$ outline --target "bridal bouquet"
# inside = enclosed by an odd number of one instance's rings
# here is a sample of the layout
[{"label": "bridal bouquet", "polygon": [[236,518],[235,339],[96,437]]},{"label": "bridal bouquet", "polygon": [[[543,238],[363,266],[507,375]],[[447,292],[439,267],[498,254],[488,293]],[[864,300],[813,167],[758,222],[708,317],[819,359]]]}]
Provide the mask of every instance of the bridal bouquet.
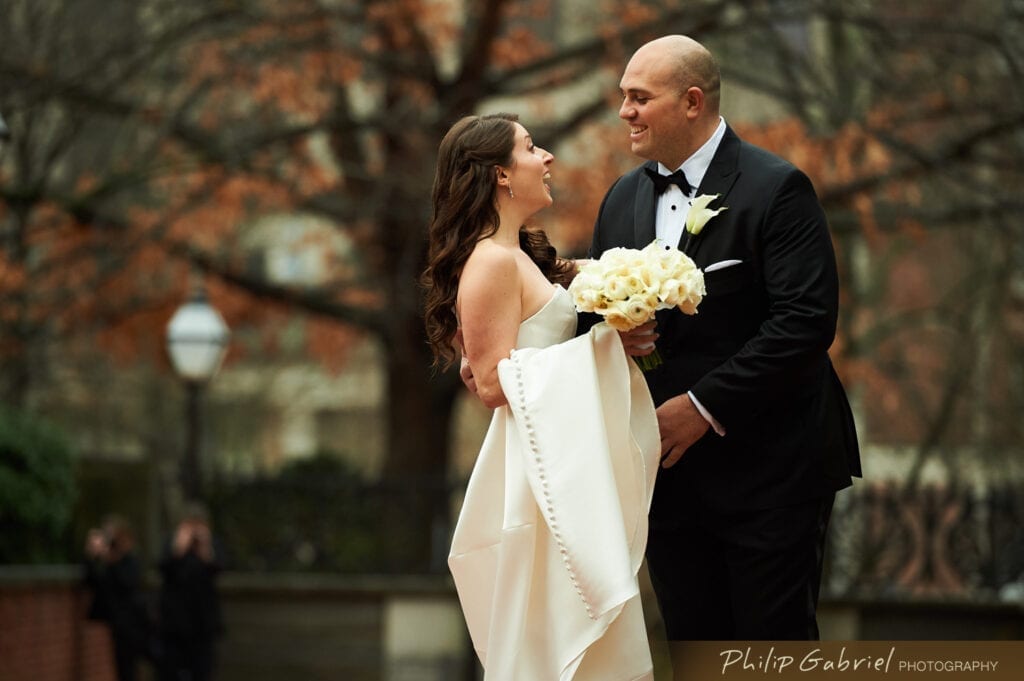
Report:
[{"label": "bridal bouquet", "polygon": [[[578,311],[599,313],[615,330],[628,331],[651,320],[657,310],[677,307],[686,314],[694,314],[705,293],[703,273],[687,255],[656,240],[642,250],[622,248],[615,248],[605,251],[600,258],[582,266],[568,289]],[[635,359],[644,371],[654,368],[663,362],[656,350],[649,355]]]}]

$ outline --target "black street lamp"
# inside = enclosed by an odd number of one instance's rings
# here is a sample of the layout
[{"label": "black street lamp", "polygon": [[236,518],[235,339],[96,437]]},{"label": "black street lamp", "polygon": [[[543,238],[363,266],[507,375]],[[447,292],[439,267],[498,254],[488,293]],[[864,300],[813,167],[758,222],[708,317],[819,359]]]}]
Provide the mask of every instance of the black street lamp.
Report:
[{"label": "black street lamp", "polygon": [[181,464],[180,472],[182,487],[186,499],[202,501],[201,446],[201,395],[204,387],[218,371],[224,357],[229,336],[229,329],[218,311],[210,306],[201,287],[197,287],[193,297],[176,311],[167,326],[167,347],[173,366],[186,387],[186,445]]},{"label": "black street lamp", "polygon": [[2,152],[7,143],[11,138],[10,130],[3,118],[2,114],[0,114],[0,152]]}]

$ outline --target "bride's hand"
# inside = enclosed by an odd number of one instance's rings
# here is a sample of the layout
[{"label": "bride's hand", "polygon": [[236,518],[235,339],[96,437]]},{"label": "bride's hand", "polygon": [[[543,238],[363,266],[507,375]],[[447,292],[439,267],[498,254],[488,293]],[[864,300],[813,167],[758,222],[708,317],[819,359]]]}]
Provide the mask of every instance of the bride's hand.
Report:
[{"label": "bride's hand", "polygon": [[627,355],[634,356],[647,356],[655,350],[655,342],[659,336],[655,331],[656,321],[652,320],[629,331],[623,332],[619,332],[622,343]]}]

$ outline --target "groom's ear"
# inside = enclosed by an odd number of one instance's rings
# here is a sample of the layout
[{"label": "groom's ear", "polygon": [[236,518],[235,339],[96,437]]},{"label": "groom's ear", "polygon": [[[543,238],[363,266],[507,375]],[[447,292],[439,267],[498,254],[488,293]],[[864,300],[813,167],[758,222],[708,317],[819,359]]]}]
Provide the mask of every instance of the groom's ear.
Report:
[{"label": "groom's ear", "polygon": [[705,102],[705,94],[699,87],[691,86],[681,96],[684,102],[687,118],[695,118],[699,117],[704,108]]}]

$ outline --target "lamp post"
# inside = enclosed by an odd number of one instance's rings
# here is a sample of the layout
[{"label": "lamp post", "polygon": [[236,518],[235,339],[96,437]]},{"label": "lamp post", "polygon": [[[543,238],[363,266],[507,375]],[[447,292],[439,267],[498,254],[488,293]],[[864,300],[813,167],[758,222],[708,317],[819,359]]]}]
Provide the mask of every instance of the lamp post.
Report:
[{"label": "lamp post", "polygon": [[186,444],[181,463],[180,473],[183,492],[188,500],[202,500],[201,457],[201,413],[200,402],[203,389],[218,370],[225,354],[229,333],[229,329],[218,311],[210,306],[201,287],[197,287],[191,299],[178,308],[167,326],[167,346],[172,364],[186,386]]},{"label": "lamp post", "polygon": [[3,152],[4,148],[11,137],[11,133],[1,113],[0,115],[0,152]]}]

